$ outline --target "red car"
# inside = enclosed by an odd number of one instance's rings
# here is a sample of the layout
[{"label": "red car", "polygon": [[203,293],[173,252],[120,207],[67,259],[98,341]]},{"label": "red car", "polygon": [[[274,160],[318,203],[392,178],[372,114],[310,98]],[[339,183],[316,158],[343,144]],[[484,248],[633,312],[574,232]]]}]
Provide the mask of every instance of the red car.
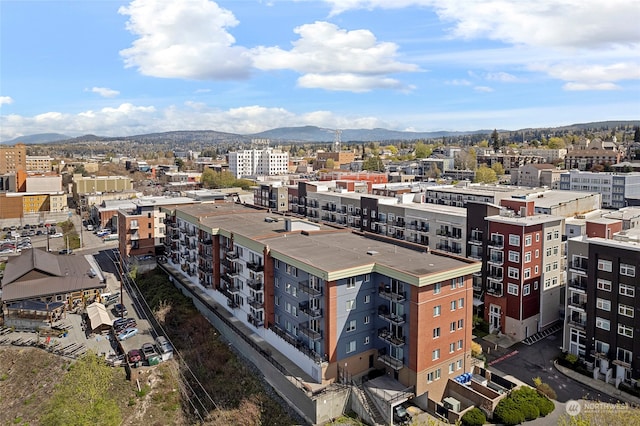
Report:
[{"label": "red car", "polygon": [[136,349],[133,349],[128,352],[127,356],[128,360],[129,363],[134,364],[142,361],[142,354],[140,350]]}]

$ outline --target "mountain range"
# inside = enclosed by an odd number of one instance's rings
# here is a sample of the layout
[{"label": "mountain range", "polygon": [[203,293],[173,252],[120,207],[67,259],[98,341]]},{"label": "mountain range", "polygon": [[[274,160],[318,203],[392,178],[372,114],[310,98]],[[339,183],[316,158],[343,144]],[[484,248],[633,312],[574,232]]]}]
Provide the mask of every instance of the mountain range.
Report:
[{"label": "mountain range", "polygon": [[[62,134],[54,133],[37,134],[24,136],[0,143],[6,145],[18,143],[33,144],[58,143],[128,141],[141,143],[172,142],[177,144],[197,142],[208,143],[246,143],[254,139],[269,139],[274,142],[334,142],[337,130],[312,126],[302,126],[300,127],[285,127],[277,128],[258,133],[245,135],[221,132],[211,130],[189,131],[173,131],[169,132],[117,137],[105,137],[93,135],[86,135],[73,138]],[[349,142],[393,141],[428,139],[433,139],[447,137],[458,137],[468,135],[489,134],[494,130],[456,131],[417,132],[391,130],[380,128],[373,129],[340,129],[340,141]],[[603,129],[638,126],[640,121],[605,121],[599,122],[585,123],[553,128],[546,128],[561,131],[579,131],[587,129]],[[536,129],[522,129],[520,130],[497,130],[501,132],[515,133],[534,130]]]}]

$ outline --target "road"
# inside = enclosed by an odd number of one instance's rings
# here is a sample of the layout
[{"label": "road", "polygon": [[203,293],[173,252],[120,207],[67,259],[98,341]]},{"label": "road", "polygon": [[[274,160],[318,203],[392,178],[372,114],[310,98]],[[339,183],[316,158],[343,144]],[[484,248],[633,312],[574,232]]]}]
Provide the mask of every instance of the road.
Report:
[{"label": "road", "polygon": [[572,380],[555,369],[553,362],[561,352],[562,336],[562,330],[530,346],[520,343],[502,351],[494,357],[490,357],[491,366],[506,374],[511,375],[528,384],[533,386],[533,378],[540,377],[542,381],[549,384],[557,393],[557,400],[564,403],[569,400],[586,399],[614,403],[619,402],[618,400]]}]

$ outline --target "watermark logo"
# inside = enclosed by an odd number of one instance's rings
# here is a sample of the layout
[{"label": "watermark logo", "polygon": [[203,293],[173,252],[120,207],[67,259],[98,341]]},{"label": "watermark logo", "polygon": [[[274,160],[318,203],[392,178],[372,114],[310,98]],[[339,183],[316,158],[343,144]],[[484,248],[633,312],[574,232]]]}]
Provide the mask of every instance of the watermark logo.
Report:
[{"label": "watermark logo", "polygon": [[566,404],[565,409],[568,415],[572,416],[576,416],[581,413],[582,408],[579,401],[573,400],[568,400]]}]

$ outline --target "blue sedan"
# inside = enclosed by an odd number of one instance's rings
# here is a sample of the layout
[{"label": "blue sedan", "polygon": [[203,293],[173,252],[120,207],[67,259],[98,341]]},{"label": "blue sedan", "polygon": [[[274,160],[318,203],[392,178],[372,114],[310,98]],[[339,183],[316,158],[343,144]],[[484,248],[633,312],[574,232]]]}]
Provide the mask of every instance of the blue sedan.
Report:
[{"label": "blue sedan", "polygon": [[122,341],[134,336],[138,333],[138,329],[136,328],[127,328],[124,330],[119,334],[118,333],[117,340]]}]

